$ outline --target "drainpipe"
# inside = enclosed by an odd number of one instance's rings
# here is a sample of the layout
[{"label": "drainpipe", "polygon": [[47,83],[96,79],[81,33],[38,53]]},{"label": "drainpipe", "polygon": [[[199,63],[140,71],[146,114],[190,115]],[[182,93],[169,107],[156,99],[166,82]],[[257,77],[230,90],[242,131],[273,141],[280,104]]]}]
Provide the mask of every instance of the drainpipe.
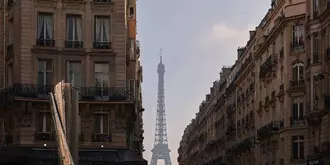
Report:
[{"label": "drainpipe", "polygon": [[[5,4],[6,6],[6,1],[4,0],[3,3],[3,29],[4,33],[2,34],[4,34],[3,39],[3,45],[4,43],[3,47],[4,51],[3,49],[3,69],[4,67],[3,72],[4,70],[3,75],[3,87],[2,87],[4,90],[5,86],[5,81],[6,83],[5,76],[6,71],[5,66],[5,60],[6,46],[5,41],[6,43],[6,36],[5,38],[6,34],[5,32],[6,26],[5,27],[6,23],[6,11]],[[5,126],[4,120],[0,121],[2,122],[2,147],[5,143],[5,137],[4,132],[5,134],[4,127],[5,129],[4,124]]]}]

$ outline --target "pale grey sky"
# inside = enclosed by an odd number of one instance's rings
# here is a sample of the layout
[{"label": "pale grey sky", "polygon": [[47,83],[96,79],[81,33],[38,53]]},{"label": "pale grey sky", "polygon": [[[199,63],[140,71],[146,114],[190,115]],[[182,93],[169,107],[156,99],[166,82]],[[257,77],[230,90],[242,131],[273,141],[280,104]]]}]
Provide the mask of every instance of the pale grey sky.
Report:
[{"label": "pale grey sky", "polygon": [[219,73],[223,65],[232,65],[236,59],[237,55],[236,51],[238,46],[244,46],[248,39],[249,34],[248,30],[253,30],[258,25],[268,9],[270,5],[271,0],[204,0],[200,1],[194,0],[168,0],[164,1],[154,0],[138,0],[138,27],[138,38],[141,44],[141,59],[143,67],[143,103],[146,110],[144,113],[144,124],[145,134],[144,145],[145,149],[144,156],[150,163],[151,153],[154,139],[157,98],[157,65],[159,61],[159,49],[163,48],[163,61],[166,67],[165,78],[165,93],[169,146],[171,150],[171,159],[173,165],[177,165],[177,151],[184,129],[194,116],[198,109],[199,105],[209,91],[210,87],[215,80],[219,78]]}]

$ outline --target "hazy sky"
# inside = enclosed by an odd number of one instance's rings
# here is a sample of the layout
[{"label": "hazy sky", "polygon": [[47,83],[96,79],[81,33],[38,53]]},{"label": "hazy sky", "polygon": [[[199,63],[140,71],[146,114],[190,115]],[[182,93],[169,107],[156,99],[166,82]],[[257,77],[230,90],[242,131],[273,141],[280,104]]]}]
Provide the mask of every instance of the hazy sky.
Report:
[{"label": "hazy sky", "polygon": [[219,73],[223,65],[232,65],[237,58],[237,46],[244,46],[248,39],[249,34],[248,30],[254,30],[255,26],[259,24],[269,7],[271,0],[168,0],[164,1],[156,0],[138,0],[138,23],[137,21],[138,37],[141,43],[141,59],[143,67],[143,103],[146,110],[144,113],[144,124],[145,134],[144,145],[145,149],[144,156],[150,163],[151,153],[154,139],[157,97],[157,65],[159,61],[159,49],[163,48],[163,60],[166,69],[165,76],[165,93],[169,146],[172,151],[171,156],[172,164],[177,165],[177,151],[184,129],[194,116],[198,109],[199,105],[209,91],[210,87],[215,80],[219,78]]}]

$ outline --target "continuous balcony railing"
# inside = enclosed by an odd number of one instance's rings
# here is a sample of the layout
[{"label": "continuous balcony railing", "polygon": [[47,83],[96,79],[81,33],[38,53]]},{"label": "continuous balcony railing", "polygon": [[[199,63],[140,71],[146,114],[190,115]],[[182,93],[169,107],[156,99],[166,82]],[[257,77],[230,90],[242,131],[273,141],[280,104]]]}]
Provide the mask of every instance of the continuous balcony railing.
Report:
[{"label": "continuous balcony railing", "polygon": [[[25,84],[14,84],[0,91],[0,105],[3,105],[10,101],[17,99],[24,98],[44,100],[49,100],[49,92],[53,92],[54,85],[45,85]],[[126,100],[129,101],[134,99],[134,93],[130,90],[124,87],[79,87],[79,100],[82,101],[122,101]]]},{"label": "continuous balcony railing", "polygon": [[244,152],[248,150],[252,143],[250,138],[247,138],[241,142],[237,144],[232,147],[233,151],[235,154],[239,154]]},{"label": "continuous balcony railing", "polygon": [[269,56],[266,60],[260,67],[260,72],[259,77],[263,78],[264,76],[265,78],[266,74],[272,71],[273,71],[274,67],[276,66],[278,61],[277,60],[277,54],[273,54]]},{"label": "continuous balcony railing", "polygon": [[263,128],[258,129],[257,133],[259,141],[260,140],[265,139],[273,135],[273,133],[275,133],[279,131],[284,128],[284,121],[282,120],[278,121],[273,121],[269,123],[262,127]]}]

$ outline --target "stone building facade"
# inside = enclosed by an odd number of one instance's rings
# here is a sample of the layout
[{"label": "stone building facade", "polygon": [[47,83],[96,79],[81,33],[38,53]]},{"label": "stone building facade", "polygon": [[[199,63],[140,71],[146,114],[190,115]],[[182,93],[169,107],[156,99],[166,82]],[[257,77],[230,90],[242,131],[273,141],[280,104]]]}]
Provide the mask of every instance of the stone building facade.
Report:
[{"label": "stone building facade", "polygon": [[[203,106],[185,130],[180,144],[178,161],[180,165],[184,165],[193,159],[201,160],[205,164],[233,164],[237,165],[244,164],[277,164],[281,165],[294,164],[329,164],[326,155],[329,149],[329,98],[329,65],[328,60],[330,39],[329,34],[329,27],[330,3],[326,0],[273,0],[269,10],[255,30],[250,31],[250,37],[246,45],[237,50],[238,57],[235,63],[229,70],[223,70],[219,79],[213,86]],[[204,147],[193,150],[189,149],[196,144],[191,142],[194,138],[198,140],[207,136]],[[208,130],[204,135],[195,130],[202,125]],[[203,125],[204,121],[211,124]]]},{"label": "stone building facade", "polygon": [[1,11],[0,40],[0,67],[1,89],[0,93],[1,125],[1,137],[0,164],[11,163],[15,161],[34,164],[56,163],[55,140],[48,93],[53,91],[54,84],[62,80],[69,82],[79,90],[79,112],[81,121],[79,126],[80,156],[80,162],[106,164],[117,162],[122,162],[131,157],[137,161],[147,163],[142,158],[143,147],[142,94],[141,96],[142,68],[139,61],[140,45],[136,38],[136,0],[7,0],[0,4]]}]

